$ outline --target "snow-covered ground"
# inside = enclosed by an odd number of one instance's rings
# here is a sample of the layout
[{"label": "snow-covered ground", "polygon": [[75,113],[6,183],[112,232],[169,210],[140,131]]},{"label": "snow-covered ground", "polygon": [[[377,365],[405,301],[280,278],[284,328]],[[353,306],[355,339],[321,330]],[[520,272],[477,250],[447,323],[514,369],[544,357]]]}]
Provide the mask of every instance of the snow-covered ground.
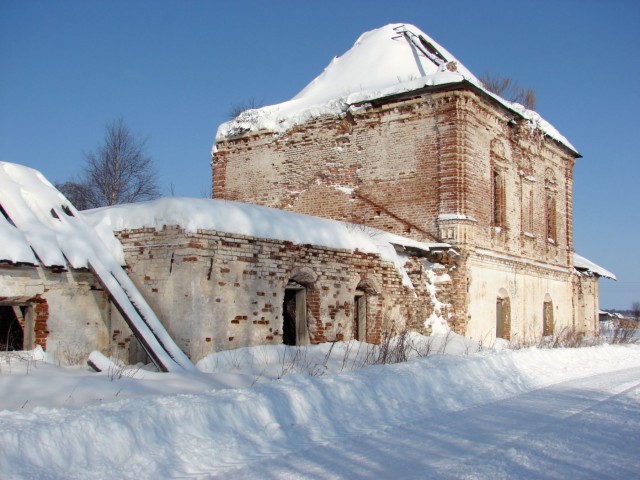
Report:
[{"label": "snow-covered ground", "polygon": [[446,337],[409,336],[409,356],[417,357],[403,364],[363,366],[378,354],[371,345],[335,343],[301,348],[279,346],[248,348],[213,355],[198,363],[198,372],[163,373],[113,366],[100,374],[83,367],[65,367],[49,363],[41,351],[3,354],[0,370],[0,478],[399,478],[636,478],[640,465],[640,345],[605,345],[575,349],[482,350],[451,333]]}]

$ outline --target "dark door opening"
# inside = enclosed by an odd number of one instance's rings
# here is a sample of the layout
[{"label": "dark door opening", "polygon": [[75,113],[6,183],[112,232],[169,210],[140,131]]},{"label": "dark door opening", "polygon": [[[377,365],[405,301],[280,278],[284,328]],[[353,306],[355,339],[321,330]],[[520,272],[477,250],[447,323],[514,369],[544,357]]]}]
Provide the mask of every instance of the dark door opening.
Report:
[{"label": "dark door opening", "polygon": [[308,337],[306,323],[306,288],[296,282],[290,281],[285,289],[283,304],[283,330],[282,332],[283,344],[292,346],[308,344]]},{"label": "dark door opening", "polygon": [[286,289],[285,292],[283,306],[283,343],[286,345],[296,345],[296,290]]},{"label": "dark door opening", "polygon": [[24,346],[24,331],[15,313],[14,309],[19,307],[7,306],[0,306],[0,350],[5,351],[10,351],[23,350]]}]

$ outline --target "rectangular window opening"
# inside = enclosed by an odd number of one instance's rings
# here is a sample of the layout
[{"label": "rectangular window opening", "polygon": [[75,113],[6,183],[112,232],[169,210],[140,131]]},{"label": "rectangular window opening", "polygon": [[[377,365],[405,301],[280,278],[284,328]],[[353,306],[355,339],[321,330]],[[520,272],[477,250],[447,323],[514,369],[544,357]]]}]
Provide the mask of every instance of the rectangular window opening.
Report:
[{"label": "rectangular window opening", "polygon": [[502,173],[497,170],[493,170],[492,181],[492,222],[495,227],[504,227],[506,222],[506,200],[504,180]]},{"label": "rectangular window opening", "polygon": [[554,194],[550,192],[547,193],[546,212],[546,232],[548,240],[555,243],[557,241],[556,206],[556,200]]}]

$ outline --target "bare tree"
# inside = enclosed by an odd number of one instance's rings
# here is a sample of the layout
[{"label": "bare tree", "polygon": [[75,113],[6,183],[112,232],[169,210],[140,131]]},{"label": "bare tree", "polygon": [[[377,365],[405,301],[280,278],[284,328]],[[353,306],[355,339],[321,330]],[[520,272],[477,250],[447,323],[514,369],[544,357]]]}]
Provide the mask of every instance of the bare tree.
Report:
[{"label": "bare tree", "polygon": [[636,322],[640,322],[640,302],[633,302],[631,308],[631,313],[636,321]]},{"label": "bare tree", "polygon": [[145,152],[146,140],[133,135],[121,117],[105,125],[105,141],[93,152],[85,153],[86,164],[81,179],[63,183],[57,186],[78,209],[93,208],[153,199],[160,196],[156,171],[152,160]]},{"label": "bare tree", "polygon": [[535,110],[537,102],[536,95],[534,89],[526,89],[520,86],[517,81],[510,77],[505,77],[499,74],[493,75],[486,72],[479,78],[487,90],[501,96],[507,100],[519,103],[530,109]]}]

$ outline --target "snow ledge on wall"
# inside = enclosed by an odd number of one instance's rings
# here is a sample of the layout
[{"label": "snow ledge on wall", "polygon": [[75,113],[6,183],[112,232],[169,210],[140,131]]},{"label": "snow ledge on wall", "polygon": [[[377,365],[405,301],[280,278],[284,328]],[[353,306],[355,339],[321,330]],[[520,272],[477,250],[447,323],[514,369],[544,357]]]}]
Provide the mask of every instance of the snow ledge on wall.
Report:
[{"label": "snow ledge on wall", "polygon": [[113,234],[118,231],[151,228],[161,230],[166,226],[178,226],[193,234],[199,230],[214,231],[259,238],[286,241],[301,245],[308,244],[323,247],[378,254],[381,258],[394,264],[402,275],[404,285],[411,286],[411,282],[402,267],[404,263],[396,251],[395,245],[421,250],[426,252],[435,249],[440,250],[449,248],[449,244],[421,242],[367,227],[286,211],[239,202],[211,199],[166,197],[157,200],[102,208],[81,212],[87,222],[94,227],[113,255],[124,264],[124,255],[121,244]]}]

